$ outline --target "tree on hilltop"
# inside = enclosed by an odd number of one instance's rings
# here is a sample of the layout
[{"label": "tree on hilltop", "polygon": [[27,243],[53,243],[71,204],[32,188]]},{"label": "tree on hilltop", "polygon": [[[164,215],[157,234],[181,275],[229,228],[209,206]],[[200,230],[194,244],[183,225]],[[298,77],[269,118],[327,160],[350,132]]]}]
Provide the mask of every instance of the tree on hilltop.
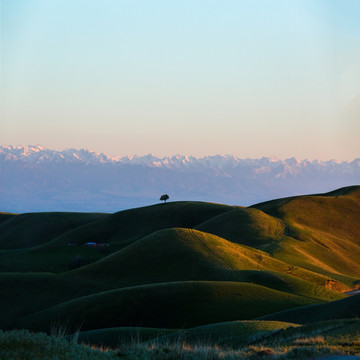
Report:
[{"label": "tree on hilltop", "polygon": [[162,202],[163,200],[165,204],[166,202],[169,198],[170,197],[166,194],[162,194],[164,195],[161,195],[160,199]]}]

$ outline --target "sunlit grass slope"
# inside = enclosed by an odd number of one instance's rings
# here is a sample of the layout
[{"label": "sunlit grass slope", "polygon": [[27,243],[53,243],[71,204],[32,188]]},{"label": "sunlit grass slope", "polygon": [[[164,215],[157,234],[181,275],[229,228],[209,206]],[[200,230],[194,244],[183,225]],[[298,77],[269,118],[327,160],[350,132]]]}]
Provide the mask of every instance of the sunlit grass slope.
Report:
[{"label": "sunlit grass slope", "polygon": [[81,325],[81,329],[85,330],[124,326],[136,326],[165,328],[186,328],[211,323],[244,319],[249,319],[293,307],[314,303],[315,300],[274,290],[254,284],[231,282],[173,282],[153,285],[140,286],[108,291],[75,299],[52,307],[20,319],[18,326],[32,329],[48,331],[50,326],[60,321],[76,328]]},{"label": "sunlit grass slope", "polygon": [[68,273],[68,276],[97,280],[103,283],[109,282],[114,287],[120,287],[161,282],[195,280],[216,280],[249,282],[300,295],[305,296],[330,300],[339,298],[339,295],[323,287],[328,280],[323,276],[298,268],[293,268],[289,273],[289,265],[279,261],[262,252],[233,243],[214,235],[190,229],[173,228],[158,231],[93,264],[85,266]]},{"label": "sunlit grass slope", "polygon": [[[233,242],[250,246],[265,251],[274,257],[286,263],[308,269],[314,272],[320,273],[342,282],[349,287],[356,285],[356,281],[360,276],[360,264],[358,260],[360,256],[360,244],[358,240],[360,232],[360,186],[353,186],[322,195],[302,196],[275,200],[245,208],[238,208],[214,217],[196,226],[196,229],[214,234]],[[337,285],[330,281],[326,284],[330,288]]]},{"label": "sunlit grass slope", "polygon": [[[95,213],[71,213],[51,212],[47,213],[29,213],[17,215],[0,215],[0,249],[15,249],[32,247],[43,244],[72,229],[104,218],[108,216],[107,214]],[[7,217],[7,221],[1,221],[4,216]]]},{"label": "sunlit grass slope", "polygon": [[[197,222],[201,222],[208,218],[233,208],[229,206],[216,204],[196,202],[174,202],[129,210],[105,216],[99,220],[87,225],[79,226],[72,230],[62,228],[64,231],[59,237],[56,228],[44,235],[37,232],[35,228],[23,228],[14,222],[13,227],[9,225],[8,230],[4,231],[4,236],[11,231],[21,233],[32,239],[33,245],[37,242],[41,244],[22,252],[1,251],[2,259],[0,266],[0,271],[10,272],[15,271],[30,272],[62,272],[68,270],[69,264],[76,255],[85,258],[85,263],[91,263],[130,244],[134,241],[157,230],[174,226],[193,227]],[[88,242],[110,243],[109,247],[98,249],[92,249],[79,246]],[[40,214],[38,219],[45,221],[44,225],[46,228],[46,218],[52,214]],[[53,220],[64,214],[54,213]],[[24,244],[22,240],[16,242],[21,248]],[[70,213],[64,216],[71,218],[72,214]],[[68,243],[76,246],[69,247]],[[23,214],[25,216],[34,214]]]},{"label": "sunlit grass slope", "polygon": [[300,324],[304,324],[319,321],[339,319],[348,319],[360,317],[360,294],[340,300],[297,308],[268,315],[260,318],[266,320],[273,320],[293,322]]},{"label": "sunlit grass slope", "polygon": [[[342,275],[349,276],[348,284],[351,285],[351,277],[360,278],[360,245],[359,241],[360,227],[360,186],[347,187],[330,193],[310,196],[305,196],[276,200],[253,206],[273,216],[276,216],[286,224],[288,237],[278,243],[273,252],[274,257],[296,265],[340,279]],[[346,282],[346,277],[341,279]]]},{"label": "sunlit grass slope", "polygon": [[174,227],[192,228],[197,224],[219,214],[233,209],[232,206],[217,204],[198,202],[172,202],[123,211],[113,214],[95,223],[83,227],[67,233],[51,242],[46,246],[54,246],[65,245],[69,243],[78,244],[82,244],[88,242],[93,242],[122,243],[124,246],[158,230]]},{"label": "sunlit grass slope", "polygon": [[265,213],[260,210],[252,208],[238,208],[212,218],[196,226],[196,229],[217,235],[230,241],[266,250],[270,248],[280,240],[284,234],[285,230],[285,226],[282,221]]}]

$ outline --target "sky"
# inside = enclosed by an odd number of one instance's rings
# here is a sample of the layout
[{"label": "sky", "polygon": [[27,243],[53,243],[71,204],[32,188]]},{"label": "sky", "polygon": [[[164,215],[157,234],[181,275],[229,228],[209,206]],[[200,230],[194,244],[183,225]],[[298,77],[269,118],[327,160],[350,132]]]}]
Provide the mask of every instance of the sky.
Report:
[{"label": "sky", "polygon": [[142,155],[150,153],[160,156],[179,154],[198,156],[232,154],[242,157],[274,156],[281,158],[352,160],[360,155],[360,0],[88,0],[1,0],[1,108],[0,141],[2,145],[43,145],[52,149],[85,148],[111,155]]}]

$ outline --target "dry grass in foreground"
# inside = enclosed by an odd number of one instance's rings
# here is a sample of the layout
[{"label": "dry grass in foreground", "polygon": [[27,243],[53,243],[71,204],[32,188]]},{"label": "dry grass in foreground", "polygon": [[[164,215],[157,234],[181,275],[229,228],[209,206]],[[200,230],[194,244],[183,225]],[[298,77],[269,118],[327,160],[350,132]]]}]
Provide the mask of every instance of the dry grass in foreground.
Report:
[{"label": "dry grass in foreground", "polygon": [[0,331],[0,360],[6,360],[66,360],[100,360],[113,359],[136,360],[244,360],[271,359],[275,360],[300,359],[311,359],[319,355],[341,354],[360,355],[360,340],[336,345],[328,344],[324,337],[320,336],[296,339],[289,345],[266,346],[261,344],[245,346],[238,349],[222,348],[216,345],[188,344],[180,340],[169,343],[157,339],[147,342],[134,341],[127,344],[121,344],[115,349],[102,348],[84,345],[62,338],[47,335],[43,333],[32,333],[26,330]]}]

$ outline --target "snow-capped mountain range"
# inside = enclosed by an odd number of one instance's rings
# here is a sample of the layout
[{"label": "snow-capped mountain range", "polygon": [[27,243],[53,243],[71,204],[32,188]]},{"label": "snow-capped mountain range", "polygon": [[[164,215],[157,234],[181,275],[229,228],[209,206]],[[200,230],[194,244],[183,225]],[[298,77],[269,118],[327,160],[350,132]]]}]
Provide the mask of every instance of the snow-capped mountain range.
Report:
[{"label": "snow-capped mountain range", "polygon": [[15,212],[55,210],[98,211],[114,211],[126,208],[151,204],[158,201],[158,196],[167,191],[171,200],[197,200],[242,205],[247,205],[275,198],[301,194],[330,191],[343,186],[360,184],[360,157],[350,162],[333,160],[323,161],[298,160],[294,158],[283,160],[271,157],[266,157],[259,159],[243,159],[233,155],[218,155],[199,158],[181,155],[159,158],[153,155],[113,157],[83,149],[68,149],[61,151],[52,150],[40,145],[35,146],[0,146],[0,211],[11,211]]},{"label": "snow-capped mountain range", "polygon": [[67,162],[91,164],[115,164],[120,165],[124,164],[137,165],[160,168],[179,169],[194,169],[199,168],[222,169],[244,165],[252,167],[255,173],[259,174],[265,172],[283,165],[285,171],[294,174],[298,173],[300,168],[312,165],[315,166],[337,168],[340,166],[349,169],[347,170],[360,168],[360,157],[351,162],[332,160],[323,161],[315,160],[299,160],[292,158],[281,160],[275,157],[264,157],[260,159],[240,158],[234,155],[217,155],[198,158],[191,156],[178,155],[160,158],[150,154],[142,156],[109,156],[89,150],[72,148],[61,151],[52,150],[40,145],[32,146],[0,146],[0,156],[6,161],[12,160],[13,161],[19,160],[32,163],[51,162]]}]

